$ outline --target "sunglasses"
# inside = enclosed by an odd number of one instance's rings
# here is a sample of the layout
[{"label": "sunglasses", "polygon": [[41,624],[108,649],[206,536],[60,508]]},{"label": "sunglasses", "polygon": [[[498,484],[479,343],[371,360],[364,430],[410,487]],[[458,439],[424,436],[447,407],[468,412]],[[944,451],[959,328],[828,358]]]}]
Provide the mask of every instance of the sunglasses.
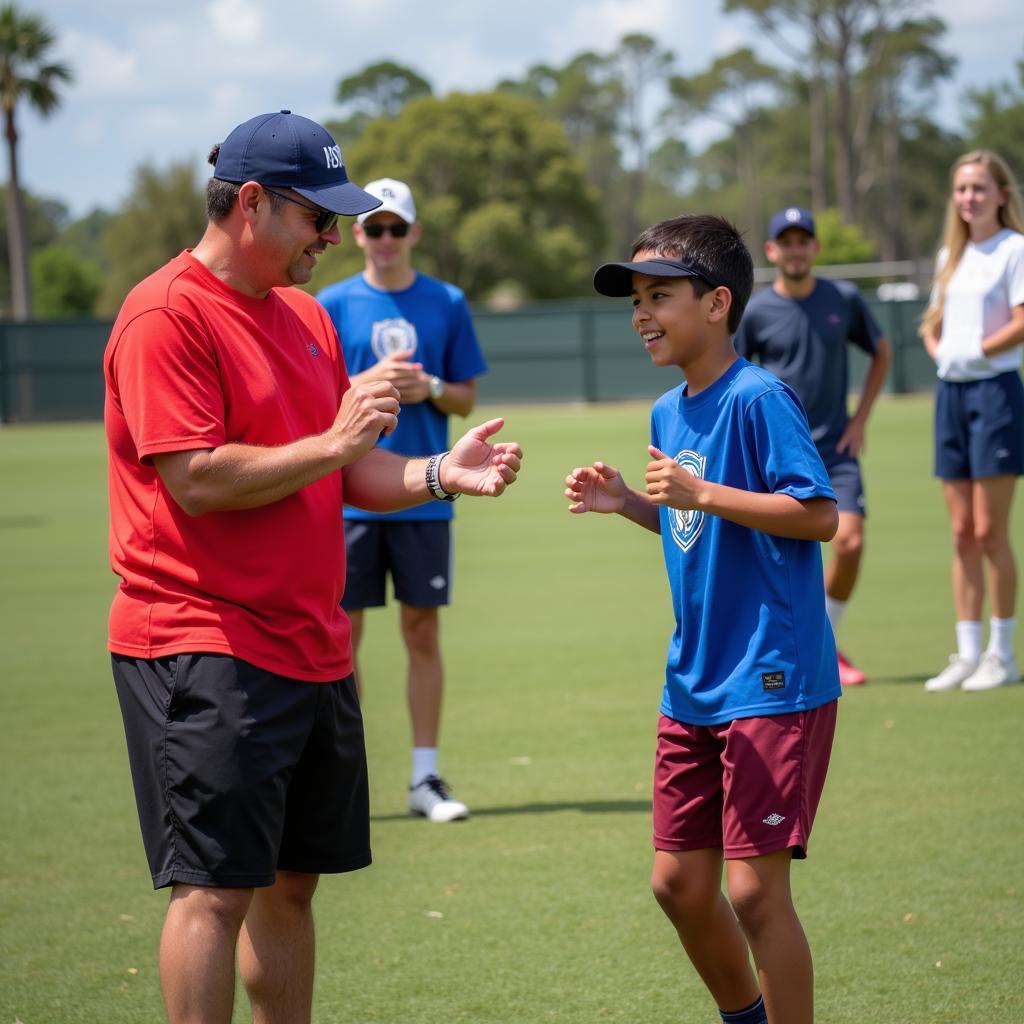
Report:
[{"label": "sunglasses", "polygon": [[369,238],[376,239],[381,238],[385,233],[389,233],[394,238],[403,238],[409,233],[410,225],[405,222],[398,222],[389,224],[362,224],[362,232]]},{"label": "sunglasses", "polygon": [[261,184],[263,191],[278,198],[286,200],[318,214],[314,223],[317,233],[321,235],[328,233],[332,230],[337,222],[339,215],[331,211],[303,202],[288,195],[274,190]]}]

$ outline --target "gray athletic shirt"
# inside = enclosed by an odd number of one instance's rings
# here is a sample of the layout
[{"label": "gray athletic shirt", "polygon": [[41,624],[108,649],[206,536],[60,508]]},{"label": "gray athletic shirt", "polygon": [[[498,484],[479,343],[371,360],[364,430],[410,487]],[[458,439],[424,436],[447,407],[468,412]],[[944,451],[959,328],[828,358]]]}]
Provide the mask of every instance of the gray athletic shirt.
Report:
[{"label": "gray athletic shirt", "polygon": [[814,442],[827,465],[835,457],[835,447],[847,424],[848,359],[845,344],[852,343],[871,356],[876,352],[878,340],[883,333],[856,287],[848,282],[818,278],[811,294],[806,299],[792,299],[780,295],[770,286],[751,297],[733,341],[738,354],[761,365],[780,378],[794,390],[804,406]]}]

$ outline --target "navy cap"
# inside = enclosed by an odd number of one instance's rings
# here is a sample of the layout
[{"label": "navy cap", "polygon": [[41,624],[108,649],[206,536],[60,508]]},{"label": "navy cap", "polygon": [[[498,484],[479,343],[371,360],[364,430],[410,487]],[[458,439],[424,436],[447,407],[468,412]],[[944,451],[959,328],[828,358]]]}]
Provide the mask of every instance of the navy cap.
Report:
[{"label": "navy cap", "polygon": [[808,209],[792,206],[779,211],[771,218],[769,229],[769,238],[775,240],[787,229],[795,227],[807,232],[810,236],[814,237],[816,233],[813,215]]},{"label": "navy cap", "polygon": [[634,290],[632,276],[635,272],[655,277],[696,277],[717,288],[718,284],[707,272],[691,264],[667,257],[658,257],[640,261],[602,264],[595,272],[593,282],[595,290],[600,294],[616,297],[630,296]]},{"label": "navy cap", "polygon": [[214,170],[214,178],[237,184],[252,181],[267,185],[291,189],[325,209],[338,214],[355,215],[367,212],[381,205],[381,201],[349,181],[340,148],[324,127],[309,119],[283,110],[257,116],[236,127],[221,144]]}]

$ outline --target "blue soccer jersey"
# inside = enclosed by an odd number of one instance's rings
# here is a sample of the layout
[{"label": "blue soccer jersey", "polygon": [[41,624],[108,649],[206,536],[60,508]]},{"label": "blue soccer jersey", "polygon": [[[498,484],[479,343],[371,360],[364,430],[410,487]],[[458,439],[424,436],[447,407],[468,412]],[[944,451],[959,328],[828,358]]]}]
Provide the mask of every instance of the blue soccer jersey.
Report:
[{"label": "blue soccer jersey", "polygon": [[828,465],[838,456],[834,449],[848,423],[847,399],[848,373],[847,343],[853,344],[870,356],[875,354],[882,331],[856,287],[852,283],[818,278],[811,294],[802,300],[782,296],[772,288],[763,289],[750,299],[734,339],[735,348],[740,356],[759,363],[780,378],[796,392],[805,408],[813,439]]},{"label": "blue soccer jersey", "polygon": [[[316,296],[328,312],[339,333],[346,366],[350,375],[361,373],[389,354],[409,351],[411,361],[422,363],[424,372],[450,382],[464,382],[485,373],[487,369],[461,289],[418,272],[411,287],[398,291],[386,291],[370,286],[362,273],[328,287]],[[379,446],[407,456],[419,457],[448,449],[448,417],[429,400],[402,406],[395,431],[379,440]],[[345,517],[351,520],[447,520],[453,516],[453,503],[433,501],[397,512],[382,515],[346,506]]]},{"label": "blue soccer jersey", "polygon": [[[736,719],[808,710],[840,696],[834,638],[824,610],[824,582],[818,542],[776,537],[703,512],[660,508],[661,537],[677,626],[669,646],[661,711],[669,717],[692,724],[713,725]],[[715,383],[691,399],[682,385],[659,398],[651,413],[651,442],[701,479],[753,492],[783,493],[800,500],[818,497],[835,498],[827,473],[811,439],[803,409],[791,389],[769,373],[740,358]]]}]

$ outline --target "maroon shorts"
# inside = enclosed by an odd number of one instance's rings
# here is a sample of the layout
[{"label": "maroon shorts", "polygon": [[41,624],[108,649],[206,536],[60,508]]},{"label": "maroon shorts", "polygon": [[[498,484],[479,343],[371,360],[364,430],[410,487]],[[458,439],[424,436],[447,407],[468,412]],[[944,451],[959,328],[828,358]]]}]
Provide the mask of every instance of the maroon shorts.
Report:
[{"label": "maroon shorts", "polygon": [[711,848],[722,849],[727,859],[750,858],[793,847],[794,858],[805,858],[808,839],[827,773],[836,720],[837,700],[811,710],[766,717],[738,719],[716,726],[695,726],[660,715],[654,778],[653,811],[653,840],[655,848],[669,852]]}]

